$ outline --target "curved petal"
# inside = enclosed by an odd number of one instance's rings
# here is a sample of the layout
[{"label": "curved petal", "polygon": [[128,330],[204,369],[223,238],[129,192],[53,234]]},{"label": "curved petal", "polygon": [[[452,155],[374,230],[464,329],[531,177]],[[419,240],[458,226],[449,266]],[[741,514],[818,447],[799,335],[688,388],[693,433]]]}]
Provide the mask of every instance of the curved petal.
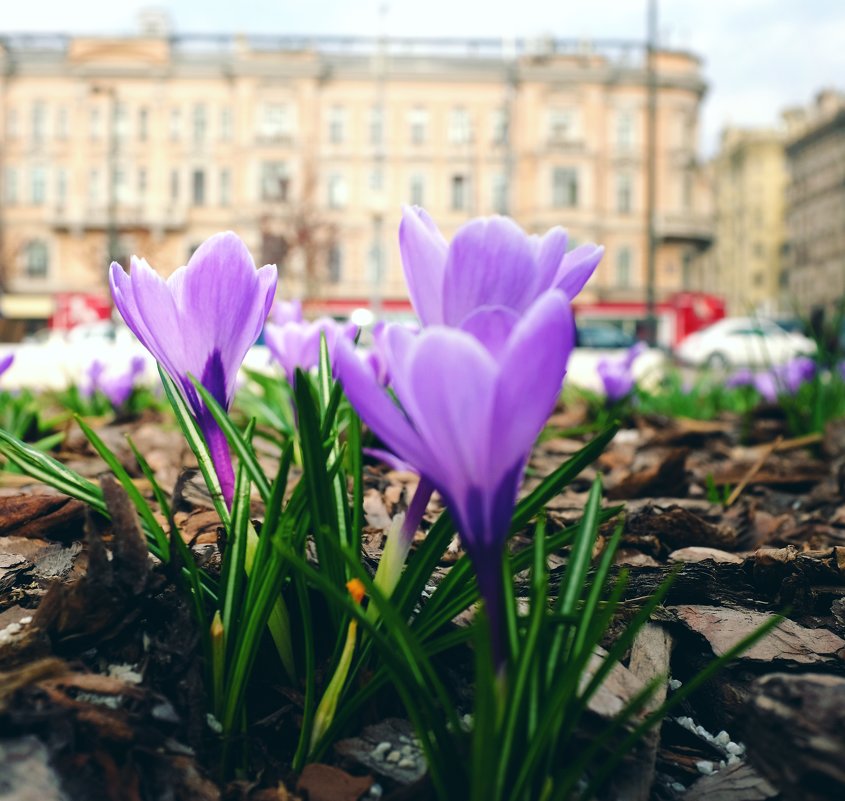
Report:
[{"label": "curved petal", "polygon": [[437,461],[437,472],[424,471],[436,486],[452,497],[460,497],[465,493],[468,483],[474,481],[483,486],[487,483],[483,478],[491,472],[490,454],[492,444],[491,413],[498,369],[495,361],[481,344],[471,336],[455,329],[436,327],[427,329],[412,342],[407,355],[407,384],[403,386],[396,382],[396,365],[392,364],[396,394],[416,430]]},{"label": "curved petal", "polygon": [[443,280],[448,248],[447,242],[428,213],[418,207],[405,207],[399,229],[399,242],[403,268],[412,304],[420,320],[425,325],[443,323]]},{"label": "curved petal", "polygon": [[340,339],[335,354],[335,371],[337,379],[342,383],[344,391],[353,407],[364,422],[400,459],[411,464],[421,473],[427,473],[432,465],[431,455],[427,447],[401,410],[391,400],[386,392],[377,382],[369,369],[360,361],[352,345],[346,339]]},{"label": "curved petal", "polygon": [[562,227],[556,226],[548,231],[537,241],[536,268],[538,277],[537,286],[542,291],[553,287],[560,267],[566,256],[566,250],[568,242],[568,234]]},{"label": "curved petal", "polygon": [[560,264],[558,271],[553,283],[554,287],[563,291],[570,300],[574,299],[592,275],[601,260],[604,253],[604,247],[591,244],[585,244],[568,253]]},{"label": "curved petal", "polygon": [[504,307],[483,306],[474,311],[462,322],[460,329],[470,334],[483,344],[488,351],[496,359],[506,345],[509,336],[519,320],[519,316],[514,310]]},{"label": "curved petal", "polygon": [[569,302],[560,291],[551,291],[542,295],[515,327],[500,362],[501,370],[495,393],[493,428],[496,433],[497,454],[506,470],[525,460],[554,406],[560,393],[567,363],[574,344],[574,325]]},{"label": "curved petal", "polygon": [[450,246],[446,263],[443,285],[444,323],[457,327],[478,306],[505,306],[521,311],[529,305],[536,293],[535,249],[528,237],[513,220],[504,217],[474,219],[463,226],[455,236]]}]

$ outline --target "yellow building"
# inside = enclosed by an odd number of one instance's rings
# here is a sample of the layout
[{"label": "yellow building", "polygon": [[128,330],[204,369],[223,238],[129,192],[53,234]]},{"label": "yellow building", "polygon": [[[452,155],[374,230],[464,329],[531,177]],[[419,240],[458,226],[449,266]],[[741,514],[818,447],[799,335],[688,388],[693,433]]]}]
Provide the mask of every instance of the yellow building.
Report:
[{"label": "yellow building", "polygon": [[756,313],[771,314],[779,307],[783,246],[785,237],[784,220],[784,195],[786,182],[785,135],[780,130],[727,128],[722,135],[720,149],[711,166],[715,213],[715,243],[709,254],[708,263],[701,276],[701,289],[724,294],[729,314],[740,316]]},{"label": "yellow building", "polygon": [[793,108],[783,114],[788,127],[786,152],[789,177],[786,199],[787,244],[785,249],[783,282],[787,307],[805,316],[815,315],[824,310],[833,312],[840,302],[845,302],[845,164],[845,94],[834,90],[824,90],[817,95],[814,103],[806,108]]},{"label": "yellow building", "polygon": [[[138,36],[123,38],[14,36],[0,43],[0,198],[0,259],[5,293],[0,309],[6,316],[45,317],[56,291],[104,291],[108,260],[138,253],[163,272],[184,263],[198,242],[222,228],[238,231],[260,262],[277,262],[281,268],[281,294],[338,310],[359,305],[399,305],[405,297],[397,239],[401,203],[425,205],[448,237],[470,216],[503,212],[534,232],[563,224],[575,243],[594,241],[607,245],[607,254],[590,287],[593,300],[642,299],[646,277],[648,230],[646,215],[647,105],[645,54],[643,46],[560,41],[367,40],[270,36],[171,36],[154,26]],[[699,107],[705,88],[698,58],[683,52],[656,53],[656,283],[658,299],[687,285],[692,259],[712,238],[709,200],[699,180],[696,159]]]}]

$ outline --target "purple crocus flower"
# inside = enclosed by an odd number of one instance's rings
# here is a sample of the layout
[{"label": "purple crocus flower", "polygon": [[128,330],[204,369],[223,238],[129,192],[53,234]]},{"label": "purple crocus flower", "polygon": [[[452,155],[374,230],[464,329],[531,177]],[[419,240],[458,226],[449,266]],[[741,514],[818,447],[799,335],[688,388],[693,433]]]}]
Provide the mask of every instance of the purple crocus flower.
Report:
[{"label": "purple crocus flower", "polygon": [[748,368],[741,368],[734,371],[731,375],[727,377],[724,383],[725,388],[729,389],[733,389],[745,386],[755,386],[755,372]]},{"label": "purple crocus flower", "polygon": [[137,356],[132,358],[129,370],[115,377],[106,376],[101,379],[99,388],[115,407],[121,407],[129,400],[135,388],[138,378],[145,372],[146,365],[143,357]]},{"label": "purple crocus flower", "polygon": [[5,356],[0,357],[0,377],[11,367],[15,357],[14,353],[10,353]]},{"label": "purple crocus flower", "polygon": [[596,369],[603,384],[606,398],[611,403],[617,402],[628,396],[633,391],[636,382],[633,373],[633,365],[637,357],[649,348],[645,342],[638,342],[620,359],[603,358],[598,361]]},{"label": "purple crocus flower", "polygon": [[383,350],[399,409],[347,340],[339,340],[336,352],[336,372],[353,407],[379,438],[441,493],[449,508],[476,572],[479,588],[491,622],[494,653],[499,668],[506,660],[501,581],[501,560],[518,489],[530,451],[556,402],[574,341],[574,328],[569,302],[563,291],[547,291],[520,316],[512,308],[498,307],[476,311],[461,329],[434,325],[417,334],[400,326],[390,326],[384,334]]},{"label": "purple crocus flower", "polygon": [[571,300],[580,292],[600,261],[605,249],[591,244],[583,245],[567,253],[567,234],[561,227],[553,228],[542,237],[527,234],[510,218],[497,216],[472,220],[461,227],[449,245],[429,214],[419,207],[404,207],[399,233],[402,262],[412,304],[423,326],[441,324],[458,327],[477,309],[489,306],[504,307],[522,314],[544,291],[559,288]]},{"label": "purple crocus flower", "polygon": [[795,395],[803,384],[812,381],[816,373],[817,366],[814,360],[806,356],[799,356],[778,367],[773,371],[781,392],[791,395]]},{"label": "purple crocus flower", "polygon": [[275,304],[264,330],[264,339],[272,355],[284,370],[289,383],[293,384],[296,368],[306,371],[319,365],[321,336],[325,336],[330,357],[334,353],[336,340],[342,336],[353,340],[357,332],[357,326],[350,324],[342,325],[330,318],[322,318],[310,323],[303,322],[299,303]]},{"label": "purple crocus flower", "polygon": [[228,409],[234,394],[237,372],[248,350],[259,336],[272,304],[277,282],[277,271],[275,265],[266,265],[257,271],[251,255],[241,239],[230,231],[212,236],[195,251],[186,265],[176,270],[166,281],[159,277],[146,261],[133,256],[129,275],[115,262],[110,267],[110,284],[115,304],[129,327],[179,386],[205,437],[226,502],[231,506],[234,484],[231,456],[225,436],[200,398],[188,375],[196,376],[223,408]]}]

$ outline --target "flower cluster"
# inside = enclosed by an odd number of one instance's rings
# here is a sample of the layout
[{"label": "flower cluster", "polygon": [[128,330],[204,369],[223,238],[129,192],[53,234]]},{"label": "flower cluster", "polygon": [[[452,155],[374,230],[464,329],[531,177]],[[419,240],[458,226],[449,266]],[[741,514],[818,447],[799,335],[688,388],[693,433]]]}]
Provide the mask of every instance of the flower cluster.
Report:
[{"label": "flower cluster", "polygon": [[128,371],[115,376],[108,374],[107,365],[99,359],[93,360],[86,372],[85,381],[80,389],[82,396],[89,398],[97,392],[102,393],[114,407],[121,407],[128,401],[140,378],[144,374],[146,367],[146,360],[139,355],[131,359]]},{"label": "flower cluster", "polygon": [[749,386],[754,388],[764,400],[770,403],[776,403],[781,396],[794,396],[804,384],[812,381],[817,371],[817,366],[814,360],[805,356],[799,356],[782,365],[776,366],[768,370],[756,372],[748,368],[743,368],[733,373],[724,383],[727,388],[734,388],[742,386]]},{"label": "flower cluster", "polygon": [[591,245],[566,253],[567,235],[558,228],[541,237],[526,235],[511,219],[499,217],[471,221],[461,228],[449,245],[423,209],[405,209],[400,230],[400,248],[412,303],[424,327],[418,334],[398,325],[385,328],[378,344],[398,407],[348,344],[341,341],[336,352],[336,371],[350,401],[365,422],[398,457],[419,472],[426,485],[437,489],[448,505],[474,568],[491,623],[494,653],[500,666],[506,659],[502,617],[501,558],[519,485],[532,447],[558,397],[574,341],[574,324],[569,301],[582,287],[601,259],[602,249]]},{"label": "flower cluster", "polygon": [[606,399],[610,403],[617,403],[628,397],[634,390],[636,383],[633,370],[634,361],[649,347],[643,342],[639,342],[630,348],[622,358],[603,358],[598,361],[596,369],[602,382]]}]

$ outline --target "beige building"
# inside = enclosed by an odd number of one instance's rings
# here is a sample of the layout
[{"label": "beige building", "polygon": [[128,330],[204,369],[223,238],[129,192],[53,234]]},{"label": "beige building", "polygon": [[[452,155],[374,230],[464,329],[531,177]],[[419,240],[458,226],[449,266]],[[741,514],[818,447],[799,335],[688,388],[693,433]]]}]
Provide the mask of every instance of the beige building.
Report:
[{"label": "beige building", "polygon": [[728,314],[741,316],[755,313],[770,314],[778,309],[781,292],[780,281],[785,234],[784,221],[784,196],[786,180],[784,132],[776,129],[746,129],[728,128],[723,132],[719,151],[710,166],[710,176],[713,187],[715,215],[715,241],[701,275],[701,289],[719,293],[725,296]]},{"label": "beige building", "polygon": [[[471,215],[507,213],[532,232],[563,224],[574,242],[595,241],[607,245],[607,254],[590,287],[593,300],[640,300],[644,296],[648,244],[646,211],[647,81],[643,46],[559,41],[535,42],[319,39],[268,36],[240,37],[171,36],[155,23],[135,38],[7,37],[0,46],[0,264],[5,292],[0,309],[6,317],[44,318],[57,291],[104,291],[108,260],[138,253],[164,273],[185,262],[194,247],[213,232],[229,228],[239,232],[260,262],[277,262],[281,268],[281,294],[340,312],[360,305],[401,306],[406,299],[397,242],[401,203],[425,205],[448,237]],[[705,88],[698,59],[684,51],[656,53],[656,283],[658,300],[688,285],[693,257],[709,244],[712,233],[708,195],[700,180],[696,161],[699,107]]]},{"label": "beige building", "polygon": [[845,94],[828,90],[819,93],[814,104],[806,109],[792,109],[784,113],[789,139],[786,149],[789,178],[786,201],[787,246],[785,250],[783,281],[787,306],[806,316],[822,308],[832,309],[845,296]]}]

